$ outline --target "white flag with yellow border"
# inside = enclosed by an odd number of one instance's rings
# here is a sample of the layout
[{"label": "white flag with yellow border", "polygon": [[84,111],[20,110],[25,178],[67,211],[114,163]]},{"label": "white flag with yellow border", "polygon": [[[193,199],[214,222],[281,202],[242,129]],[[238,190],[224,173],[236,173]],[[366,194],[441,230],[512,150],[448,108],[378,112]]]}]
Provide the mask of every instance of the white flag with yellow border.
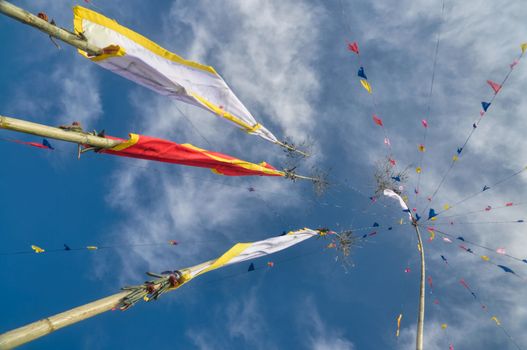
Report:
[{"label": "white flag with yellow border", "polygon": [[89,56],[86,52],[79,50],[82,55],[104,68],[157,92],[158,93],[203,108],[232,122],[250,134],[254,134],[274,143],[278,143],[277,138],[263,126],[258,123],[213,67],[184,59],[176,54],[169,51],[143,36],[96,12],[77,5],[74,9],[74,28],[76,33],[85,37],[88,43],[103,49],[103,55]]}]

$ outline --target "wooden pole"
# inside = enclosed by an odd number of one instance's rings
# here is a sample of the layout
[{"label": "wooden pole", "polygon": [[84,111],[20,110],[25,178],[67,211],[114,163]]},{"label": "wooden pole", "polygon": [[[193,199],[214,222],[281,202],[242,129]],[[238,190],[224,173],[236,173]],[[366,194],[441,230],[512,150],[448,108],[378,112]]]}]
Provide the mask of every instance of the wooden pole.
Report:
[{"label": "wooden pole", "polygon": [[4,0],[0,0],[0,12],[18,21],[36,28],[45,33],[70,45],[86,52],[90,55],[99,55],[102,53],[102,49],[93,45],[88,43],[86,39],[81,36],[49,23],[27,11],[12,4]]},{"label": "wooden pole", "polygon": [[413,224],[416,230],[417,237],[420,250],[421,268],[420,292],[419,299],[419,306],[417,327],[416,338],[416,350],[423,350],[424,327],[425,307],[425,264],[424,249],[420,232],[419,228],[414,218]]},{"label": "wooden pole", "polygon": [[11,349],[24,344],[41,337],[49,334],[57,330],[110,310],[118,306],[123,298],[130,293],[128,290],[115,294],[52,316],[43,319],[5,333],[0,334],[0,350]]},{"label": "wooden pole", "polygon": [[114,140],[83,132],[63,129],[30,122],[18,119],[0,115],[0,129],[4,129],[55,139],[98,148],[111,148],[123,142],[123,141]]}]

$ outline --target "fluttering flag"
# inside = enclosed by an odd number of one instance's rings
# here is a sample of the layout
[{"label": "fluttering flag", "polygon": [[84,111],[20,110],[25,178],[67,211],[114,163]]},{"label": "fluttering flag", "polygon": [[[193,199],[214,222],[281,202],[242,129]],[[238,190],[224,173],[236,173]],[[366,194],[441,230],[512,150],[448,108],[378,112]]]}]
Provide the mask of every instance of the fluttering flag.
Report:
[{"label": "fluttering flag", "polygon": [[425,145],[421,144],[418,145],[418,150],[421,152],[425,152]]},{"label": "fluttering flag", "polygon": [[490,187],[486,185],[485,184],[482,190],[482,192],[486,191],[486,190],[490,189]]},{"label": "fluttering flag", "polygon": [[527,43],[522,43],[520,47],[521,47],[522,53],[523,55],[527,49]]},{"label": "fluttering flag", "polygon": [[[408,213],[409,219],[411,221],[413,221],[412,216],[410,210],[405,202],[401,196],[400,196],[392,190],[390,189],[384,189],[383,194],[388,197],[392,198],[398,201],[403,211]],[[403,219],[401,217],[400,224],[404,223],[403,222]]]},{"label": "fluttering flag", "polygon": [[274,262],[270,261],[268,263],[267,261],[267,266],[270,267],[274,267]]},{"label": "fluttering flag", "polygon": [[42,144],[44,147],[49,149],[54,150],[54,148],[51,144],[47,139],[43,139]]},{"label": "fluttering flag", "polygon": [[487,80],[487,84],[492,88],[496,95],[498,93],[502,86],[499,84],[491,80]]},{"label": "fluttering flag", "polygon": [[235,124],[246,132],[259,136],[274,143],[279,143],[276,137],[262,125],[258,123],[213,67],[187,60],[163,48],[154,42],[109,18],[99,13],[77,5],[73,10],[74,14],[74,28],[75,34],[80,35],[90,44],[103,48],[103,54],[96,56],[91,56],[86,52],[79,49],[79,53],[100,66],[165,96],[202,108],[219,116]]},{"label": "fluttering flag", "polygon": [[31,249],[35,251],[34,252],[38,254],[38,253],[42,253],[46,251],[44,249],[40,247],[35,245],[31,245]]},{"label": "fluttering flag", "polygon": [[248,272],[253,271],[255,270],[254,263],[252,263],[249,265]]},{"label": "fluttering flag", "polygon": [[422,168],[421,167],[417,167],[416,169],[416,173],[420,174],[422,172]]},{"label": "fluttering flag", "polygon": [[395,166],[396,165],[396,161],[394,159],[390,158],[389,157],[389,161],[392,166]]},{"label": "fluttering flag", "polygon": [[421,121],[424,128],[428,128],[428,123],[426,119],[422,119],[422,121]]},{"label": "fluttering flag", "polygon": [[367,83],[369,82],[363,79],[360,79],[360,81],[361,85],[365,88],[364,89],[368,91],[368,93],[372,93],[372,89],[369,83]]},{"label": "fluttering flag", "polygon": [[367,76],[366,75],[363,67],[361,66],[358,71],[358,76],[366,80],[367,80]]},{"label": "fluttering flag", "polygon": [[86,246],[86,249],[89,250],[98,250],[98,247],[96,246]]},{"label": "fluttering flag", "polygon": [[378,117],[378,116],[374,114],[372,117],[373,120],[375,124],[381,126],[382,128],[383,124],[382,119]]},{"label": "fluttering flag", "polygon": [[397,182],[400,182],[401,180],[400,176],[392,176],[391,179]]},{"label": "fluttering flag", "polygon": [[515,274],[515,272],[513,270],[506,266],[502,265],[496,265],[499,267],[505,272],[506,272],[510,273]]},{"label": "fluttering flag", "polygon": [[485,102],[481,102],[482,107],[485,113],[486,112],[487,112],[488,109],[491,104],[492,103]]},{"label": "fluttering flag", "polygon": [[475,129],[477,128],[477,124],[475,121],[472,126],[473,126],[474,130]]},{"label": "fluttering flag", "polygon": [[504,248],[498,248],[497,250],[496,248],[496,253],[503,255],[507,254],[506,253],[506,249]]},{"label": "fluttering flag", "polygon": [[265,162],[256,164],[245,161],[223,154],[202,149],[189,144],[179,144],[167,140],[134,134],[130,134],[130,138],[127,140],[106,136],[114,140],[120,140],[123,142],[112,148],[99,150],[99,153],[105,153],[120,156],[151,160],[169,163],[200,167],[206,168],[210,168],[214,173],[229,176],[248,176],[252,175],[265,176],[285,176],[284,172],[277,170],[273,167]]},{"label": "fluttering flag", "polygon": [[483,255],[482,257],[481,255],[481,259],[485,261],[490,261],[490,258],[487,256]]},{"label": "fluttering flag", "polygon": [[448,262],[446,258],[442,255],[441,256],[442,260],[447,264],[448,264]]},{"label": "fluttering flag", "polygon": [[354,43],[348,43],[348,49],[353,52],[357,54],[358,56],[359,52],[359,48],[357,42],[352,42]]},{"label": "fluttering flag", "polygon": [[461,236],[457,237],[458,240],[465,241],[465,239]]},{"label": "fluttering flag", "polygon": [[384,144],[388,146],[392,145],[391,144],[389,138],[385,137],[384,140]]},{"label": "fluttering flag", "polygon": [[437,216],[437,215],[434,209],[430,208],[429,210],[428,219],[429,220],[436,216]]},{"label": "fluttering flag", "polygon": [[401,323],[402,317],[404,315],[400,314],[399,314],[397,318],[397,324],[396,337],[398,337],[399,336]]},{"label": "fluttering flag", "polygon": [[178,242],[175,240],[170,240],[167,242],[171,245],[178,245]]},{"label": "fluttering flag", "polygon": [[505,206],[508,207],[513,206],[513,202],[507,202]]},{"label": "fluttering flag", "polygon": [[491,320],[495,321],[496,325],[500,326],[501,324],[499,320],[496,316],[492,316],[491,319]]},{"label": "fluttering flag", "polygon": [[490,211],[492,208],[489,204],[487,207],[486,206],[484,210],[486,211]]},{"label": "fluttering flag", "polygon": [[404,271],[406,273],[410,273],[411,271],[412,270],[408,267],[406,267]]},{"label": "fluttering flag", "polygon": [[511,70],[515,68],[514,67],[520,62],[516,59],[513,60],[513,61],[509,66]]},{"label": "fluttering flag", "polygon": [[379,224],[376,222],[374,222],[372,226],[373,227],[379,227]]},{"label": "fluttering flag", "polygon": [[443,208],[445,211],[450,209],[450,208],[449,204],[445,204],[443,207]]},{"label": "fluttering flag", "polygon": [[328,249],[336,248],[336,244],[334,243],[329,243],[327,246]]},{"label": "fluttering flag", "polygon": [[456,156],[455,154],[452,158],[452,159],[454,162],[460,159],[459,158],[457,155]]},{"label": "fluttering flag", "polygon": [[433,241],[435,238],[435,232],[436,231],[430,230],[428,231],[430,235],[429,237],[429,241]]},{"label": "fluttering flag", "polygon": [[447,328],[447,324],[446,323],[442,323],[444,324],[441,324],[441,329],[444,330]]},{"label": "fluttering flag", "polygon": [[451,344],[449,344],[449,350],[454,350],[454,346]]},{"label": "fluttering flag", "polygon": [[458,155],[460,155],[463,149],[462,146],[461,148],[457,148],[457,151],[456,151]]}]

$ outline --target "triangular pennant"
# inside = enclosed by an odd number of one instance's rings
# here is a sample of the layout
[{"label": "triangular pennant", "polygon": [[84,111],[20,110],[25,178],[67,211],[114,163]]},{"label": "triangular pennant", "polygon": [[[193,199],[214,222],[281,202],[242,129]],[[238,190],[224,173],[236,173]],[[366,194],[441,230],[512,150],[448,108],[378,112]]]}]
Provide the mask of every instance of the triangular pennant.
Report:
[{"label": "triangular pennant", "polygon": [[437,216],[437,215],[434,209],[430,208],[429,211],[428,220],[429,220],[434,217]]},{"label": "triangular pennant", "polygon": [[353,52],[357,54],[359,54],[359,48],[357,42],[352,42],[354,43],[348,43],[348,49]]},{"label": "triangular pennant", "polygon": [[366,80],[362,79],[361,78],[360,82],[363,87],[369,92],[367,93],[372,93],[372,90],[370,85]]},{"label": "triangular pennant", "polygon": [[54,148],[47,139],[43,139],[42,144],[44,146],[47,148],[52,149],[50,150],[54,150]]},{"label": "triangular pennant", "polygon": [[255,270],[254,263],[251,263],[248,269],[249,273],[251,271],[254,271]]},{"label": "triangular pennant", "polygon": [[496,265],[499,267],[505,272],[506,272],[510,273],[515,274],[515,272],[513,270],[506,266],[502,265]]},{"label": "triangular pennant", "polygon": [[377,118],[377,115],[373,115],[373,120],[375,123],[376,124],[380,126],[384,126],[383,125],[382,118],[381,120],[378,116]]},{"label": "triangular pennant", "polygon": [[488,109],[491,104],[492,103],[485,102],[481,102],[482,107],[485,113],[486,112],[487,112]]},{"label": "triangular pennant", "polygon": [[62,244],[64,245],[64,250],[68,251],[72,249],[66,244]]},{"label": "triangular pennant", "polygon": [[502,86],[499,84],[491,80],[487,80],[487,84],[492,88],[496,95],[498,93]]},{"label": "triangular pennant", "polygon": [[428,128],[428,123],[426,119],[422,119],[422,121],[421,121],[424,128]]},{"label": "triangular pennant", "polygon": [[522,43],[521,46],[522,54],[524,54],[527,49],[527,43]]},{"label": "triangular pennant", "polygon": [[358,76],[366,80],[367,80],[367,76],[366,75],[363,67],[361,66],[358,71]]}]

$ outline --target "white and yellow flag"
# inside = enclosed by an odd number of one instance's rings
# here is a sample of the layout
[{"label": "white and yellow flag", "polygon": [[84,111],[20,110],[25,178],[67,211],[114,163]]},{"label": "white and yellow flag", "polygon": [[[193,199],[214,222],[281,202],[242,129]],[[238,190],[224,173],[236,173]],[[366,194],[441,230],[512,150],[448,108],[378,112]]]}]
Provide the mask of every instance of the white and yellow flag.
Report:
[{"label": "white and yellow flag", "polygon": [[312,237],[320,235],[320,231],[305,228],[300,230],[290,232],[285,235],[254,242],[246,243],[238,243],[217,259],[211,260],[198,265],[181,270],[186,283],[191,279],[209,271],[214,270],[229,265],[253,259],[274,253],[283,250],[308,239]]},{"label": "white and yellow flag", "polygon": [[258,123],[213,67],[184,59],[176,54],[169,51],[143,36],[96,12],[77,5],[74,9],[74,28],[76,33],[85,37],[88,43],[103,48],[103,55],[89,56],[86,52],[79,50],[81,54],[102,67],[111,71],[161,94],[203,108],[220,116],[234,123],[239,127],[249,133],[254,134],[274,143],[279,143],[276,137],[264,127]]}]

